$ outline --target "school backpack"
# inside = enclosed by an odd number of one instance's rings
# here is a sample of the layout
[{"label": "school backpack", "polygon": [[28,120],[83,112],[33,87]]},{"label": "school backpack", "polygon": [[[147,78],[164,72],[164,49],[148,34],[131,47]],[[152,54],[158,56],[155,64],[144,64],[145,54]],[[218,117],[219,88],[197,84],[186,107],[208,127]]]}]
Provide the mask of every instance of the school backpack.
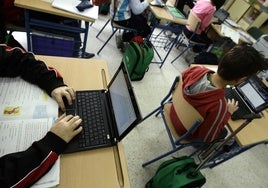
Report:
[{"label": "school backpack", "polygon": [[150,64],[152,60],[154,55],[154,51],[150,42],[145,40],[141,43],[132,41],[127,44],[122,60],[125,64],[127,68],[130,78],[133,81],[137,81],[142,79],[149,68],[149,64]]},{"label": "school backpack", "polygon": [[192,157],[184,156],[180,157],[171,159],[164,162],[160,165],[155,174],[146,184],[146,188],[189,188],[200,187],[205,184],[206,180],[204,176],[198,171],[198,172],[194,174],[195,170],[196,169],[198,165],[197,165]]}]

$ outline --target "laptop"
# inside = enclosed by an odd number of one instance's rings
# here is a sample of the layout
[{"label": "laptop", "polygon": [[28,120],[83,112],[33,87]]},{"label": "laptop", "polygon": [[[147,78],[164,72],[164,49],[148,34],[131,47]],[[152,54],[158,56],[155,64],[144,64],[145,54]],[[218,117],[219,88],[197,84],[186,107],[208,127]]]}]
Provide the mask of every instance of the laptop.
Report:
[{"label": "laptop", "polygon": [[264,84],[260,78],[255,75],[254,75],[245,81],[234,87],[232,87],[226,88],[226,98],[233,99],[234,99],[239,102],[238,103],[239,107],[237,111],[232,114],[231,119],[233,120],[254,118],[261,118],[261,111],[262,111],[268,107],[268,87]]},{"label": "laptop", "polygon": [[218,20],[220,24],[224,22],[229,16],[230,15],[229,12],[225,11],[227,10],[222,9],[218,9],[214,14],[214,17],[218,18]]},{"label": "laptop", "polygon": [[161,7],[165,7],[166,5],[166,1],[168,0],[154,0],[150,2],[150,5],[155,6]]},{"label": "laptop", "polygon": [[70,153],[111,146],[115,145],[125,137],[141,120],[141,115],[139,109],[127,70],[124,63],[121,63],[118,69],[108,85],[108,89],[96,90],[76,91],[76,98],[72,105],[66,105],[66,114],[79,115],[82,119],[81,125],[83,128],[82,132],[70,141],[64,153]]}]

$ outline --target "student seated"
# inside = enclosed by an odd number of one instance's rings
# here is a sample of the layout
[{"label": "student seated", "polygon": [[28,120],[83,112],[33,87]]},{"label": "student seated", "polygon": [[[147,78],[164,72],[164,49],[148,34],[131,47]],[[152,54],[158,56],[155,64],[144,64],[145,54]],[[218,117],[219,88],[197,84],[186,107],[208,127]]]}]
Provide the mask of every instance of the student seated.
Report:
[{"label": "student seated", "polygon": [[[226,137],[226,133],[222,134],[225,126],[233,113],[238,109],[239,105],[236,100],[225,100],[225,87],[228,85],[235,85],[243,81],[248,77],[255,74],[259,71],[268,69],[268,64],[263,55],[250,46],[244,45],[236,45],[222,57],[219,63],[217,73],[203,66],[193,66],[182,72],[183,86],[183,96],[191,105],[197,109],[204,119],[204,120],[196,130],[190,135],[189,139],[199,139],[206,142],[210,142],[217,139]],[[172,104],[170,115],[173,124],[177,132],[181,135],[185,133],[186,131],[176,114],[174,107]]]},{"label": "student seated", "polygon": [[[40,140],[33,143],[27,150],[8,154],[0,157],[0,187],[29,187],[37,181],[49,171],[66,147],[70,140],[82,131],[80,124],[82,120],[79,116],[67,115],[69,116],[61,115],[52,126],[49,132]],[[36,59],[32,53],[28,53],[17,47],[13,48],[8,47],[4,44],[0,44],[0,77],[15,77],[19,76],[23,79],[33,84],[37,85],[44,90],[57,102],[61,110],[66,111],[62,97],[66,97],[70,105],[75,97],[75,93],[73,89],[65,84],[59,72],[53,68],[46,66],[44,62]]]},{"label": "student seated", "polygon": [[[116,23],[121,26],[127,27],[128,28],[132,28],[137,30],[137,35],[141,36],[142,38],[146,38],[150,33],[151,32],[151,28],[147,23],[147,19],[143,14],[144,12],[147,8],[149,4],[147,0],[142,1],[138,0],[112,0],[110,8],[110,14],[114,21]],[[128,42],[134,37],[134,33],[132,32],[124,32],[122,36],[117,36],[117,47],[121,47],[122,46],[122,42]],[[116,2],[115,11],[114,8],[114,2]]]},{"label": "student seated", "polygon": [[[216,10],[218,10],[225,2],[225,0],[199,0],[199,2],[198,0],[192,9],[191,9],[194,14],[201,20],[201,23],[193,38],[191,40],[196,42],[199,43],[207,44],[207,47],[212,43],[210,39],[209,39],[204,31],[210,24],[212,18]],[[184,30],[183,28],[184,34],[188,37],[186,38],[190,38],[194,31],[193,31],[187,26],[185,26]],[[193,51],[197,53],[201,51],[202,49],[202,47],[195,45],[194,44]]]}]

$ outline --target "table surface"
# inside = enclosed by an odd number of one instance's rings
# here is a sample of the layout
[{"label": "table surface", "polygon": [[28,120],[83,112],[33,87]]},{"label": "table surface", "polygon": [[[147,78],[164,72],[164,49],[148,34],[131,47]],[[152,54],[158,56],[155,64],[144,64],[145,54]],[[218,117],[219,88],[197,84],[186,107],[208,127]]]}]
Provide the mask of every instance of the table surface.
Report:
[{"label": "table surface", "polygon": [[39,11],[37,12],[42,12],[55,15],[61,16],[78,20],[82,20],[88,22],[95,22],[95,19],[79,15],[69,12],[52,7],[51,3],[46,1],[38,0],[15,0],[14,5],[15,3],[15,6],[30,10]]},{"label": "table surface", "polygon": [[160,20],[170,21],[170,22],[182,25],[186,25],[187,23],[187,19],[175,18],[171,15],[165,7],[160,7],[149,5],[149,7],[155,17]]},{"label": "table surface", "polygon": [[[216,24],[212,24],[214,23],[210,24],[211,28],[213,28],[216,33],[221,37],[225,37],[226,36],[222,34],[221,29],[222,25]],[[250,43],[254,43],[256,41],[253,37],[249,37],[249,39],[246,38],[240,35],[239,42],[237,43],[245,42]],[[226,25],[226,26],[231,28],[231,29],[243,32],[247,33],[247,32],[240,28],[236,28],[229,26]]]},{"label": "table surface", "polygon": [[[65,154],[61,156],[60,167],[60,183],[57,187],[69,188],[78,187],[103,187],[116,188],[120,187],[129,188],[130,186],[125,156],[124,153],[122,143],[119,142],[117,146],[80,152],[69,154]],[[106,61],[97,59],[87,59],[46,56],[35,56],[39,59],[44,61],[48,66],[52,66],[58,70],[63,77],[66,84],[73,87],[75,90],[96,89],[100,89],[104,88],[106,84],[103,80],[110,80]]]}]

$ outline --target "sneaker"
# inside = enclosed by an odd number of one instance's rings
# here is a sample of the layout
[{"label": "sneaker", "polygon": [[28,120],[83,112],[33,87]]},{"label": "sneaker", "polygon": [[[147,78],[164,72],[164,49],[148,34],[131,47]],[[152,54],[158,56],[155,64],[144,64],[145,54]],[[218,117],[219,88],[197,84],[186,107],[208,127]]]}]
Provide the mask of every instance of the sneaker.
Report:
[{"label": "sneaker", "polygon": [[115,36],[116,44],[116,45],[118,49],[122,49],[124,46],[122,38],[122,35],[117,35]]}]

